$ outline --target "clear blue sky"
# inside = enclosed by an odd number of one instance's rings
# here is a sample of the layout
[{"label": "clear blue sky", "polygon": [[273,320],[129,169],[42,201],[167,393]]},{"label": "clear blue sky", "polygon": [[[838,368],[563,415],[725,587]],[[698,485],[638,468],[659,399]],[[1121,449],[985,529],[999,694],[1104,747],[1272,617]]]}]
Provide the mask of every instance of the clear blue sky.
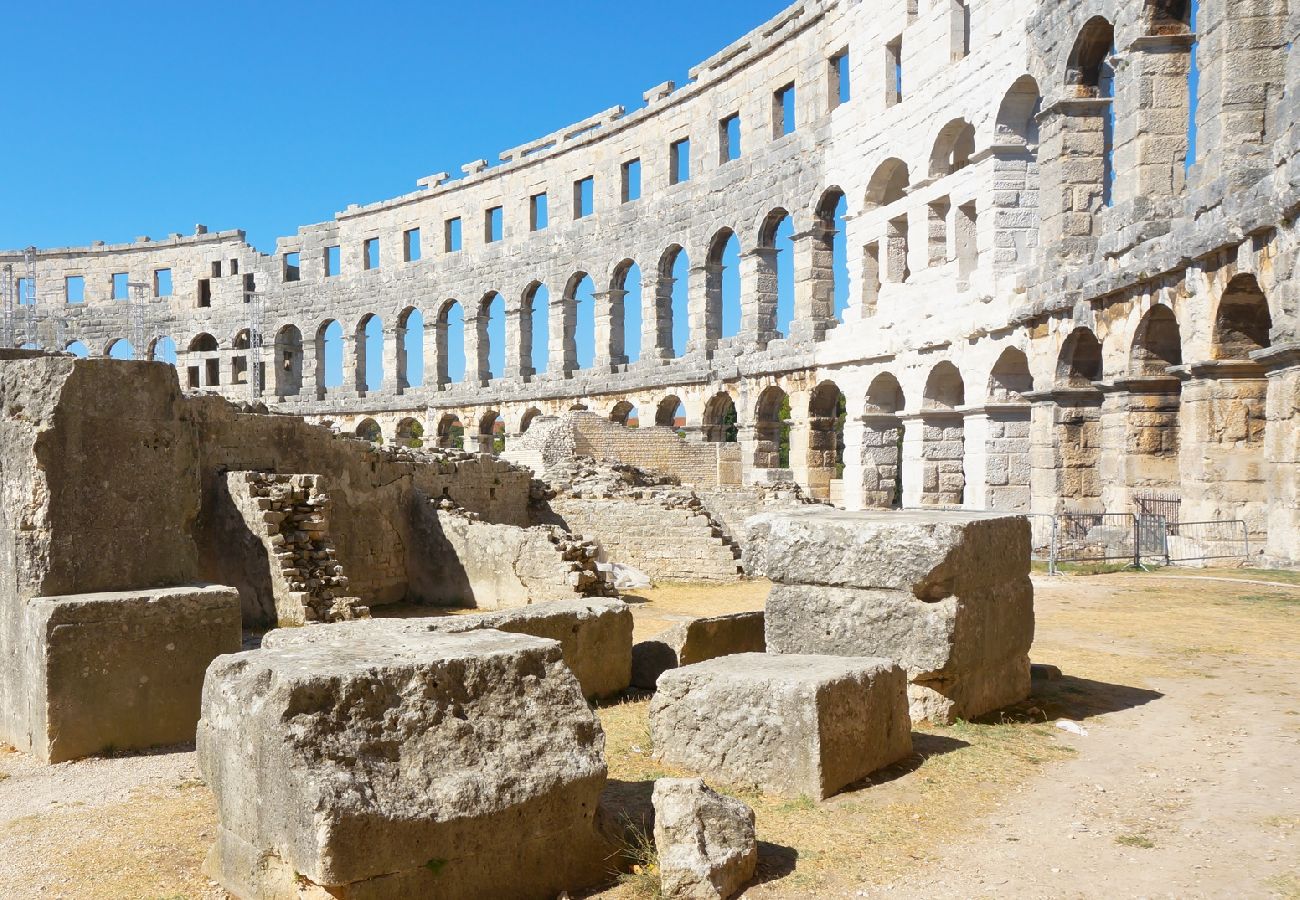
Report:
[{"label": "clear blue sky", "polygon": [[145,3],[124,5],[72,1],[8,5],[0,64],[6,139],[0,142],[0,247],[83,245],[95,240],[126,241],[143,234],[191,233],[196,221],[217,229],[242,228],[264,252],[300,225],[325,220],[350,203],[368,203],[415,189],[415,179],[480,158],[496,161],[499,152],[616,104],[637,108],[644,90],[669,78],[684,84],[688,69],[786,7],[784,0],[659,0],[653,3],[500,0],[490,4],[297,2]]}]

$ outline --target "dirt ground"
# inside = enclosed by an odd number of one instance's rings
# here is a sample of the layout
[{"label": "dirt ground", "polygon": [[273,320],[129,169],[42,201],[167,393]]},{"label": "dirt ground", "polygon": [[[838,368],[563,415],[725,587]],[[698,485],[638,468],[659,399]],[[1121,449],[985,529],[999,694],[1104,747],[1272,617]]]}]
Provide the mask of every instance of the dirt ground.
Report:
[{"label": "dirt ground", "polygon": [[[1300,579],[1296,573],[1181,571],[1035,579],[1039,623],[1033,660],[1061,667],[1064,678],[1037,682],[1032,700],[990,721],[917,730],[915,758],[821,804],[738,793],[756,809],[761,849],[759,878],[746,897],[1300,897]],[[0,751],[0,897],[222,898],[198,870],[214,829],[213,806],[186,747],[171,751],[39,768],[20,754]],[[752,581],[738,586],[672,585],[639,592],[632,601],[638,639],[657,633],[685,616],[761,607],[768,586]],[[644,795],[651,778],[670,773],[651,759],[644,699],[602,707],[612,784],[627,796]],[[648,870],[599,895],[604,898],[652,897],[653,872]],[[1081,723],[1087,736],[1066,733],[1052,724],[1062,717]]]}]

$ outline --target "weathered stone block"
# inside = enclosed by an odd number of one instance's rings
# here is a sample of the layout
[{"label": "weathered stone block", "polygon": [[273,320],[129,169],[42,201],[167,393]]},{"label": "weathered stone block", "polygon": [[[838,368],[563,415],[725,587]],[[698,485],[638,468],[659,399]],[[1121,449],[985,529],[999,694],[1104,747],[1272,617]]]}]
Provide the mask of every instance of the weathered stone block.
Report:
[{"label": "weathered stone block", "polygon": [[738,653],[765,652],[764,615],[763,611],[751,611],[697,619],[674,626],[661,634],[636,644],[632,651],[632,686],[653,690],[660,674],[668,669]]},{"label": "weathered stone block", "polygon": [[653,793],[655,846],[659,862],[661,893],[666,900],[725,900],[738,892],[754,875],[758,863],[754,811],[741,801],[721,795],[708,788],[701,779],[660,779],[655,782]]},{"label": "weathered stone block", "polygon": [[723,657],[663,673],[649,715],[656,758],[730,783],[757,786],[774,794],[824,798],[909,754],[912,750],[904,670],[889,660],[823,656],[750,654]]},{"label": "weathered stone block", "polygon": [[116,749],[140,749],[192,741],[199,718],[201,689],[206,666],[219,655],[238,651],[241,645],[240,600],[235,588],[205,585],[172,588],[36,598],[27,605],[29,683],[35,692],[30,750],[44,762],[59,762]]},{"label": "weathered stone block", "polygon": [[336,898],[463,897],[504,896],[538,899],[598,883],[606,876],[606,850],[593,828],[597,801],[606,779],[603,734],[556,642],[487,630],[456,635],[393,630],[376,621],[312,626],[312,640],[222,657],[209,668],[198,735],[199,764],[217,799],[219,835],[205,870],[238,898],[295,898],[310,890]]}]

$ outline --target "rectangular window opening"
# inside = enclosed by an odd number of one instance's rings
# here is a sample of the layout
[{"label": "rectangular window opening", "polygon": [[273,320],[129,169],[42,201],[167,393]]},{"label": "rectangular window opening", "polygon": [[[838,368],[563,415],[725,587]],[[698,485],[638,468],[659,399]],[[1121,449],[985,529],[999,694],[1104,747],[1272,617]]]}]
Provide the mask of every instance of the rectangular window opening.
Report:
[{"label": "rectangular window opening", "polygon": [[70,304],[77,304],[84,303],[85,297],[85,281],[84,276],[67,276],[65,279],[65,292],[66,302]]},{"label": "rectangular window opening", "polygon": [[337,245],[324,247],[323,258],[325,273],[325,277],[333,277],[338,275],[340,270],[340,247]]},{"label": "rectangular window opening", "polygon": [[904,76],[902,58],[902,37],[899,36],[886,45],[886,102],[889,107],[902,101],[903,97],[904,84],[903,80]]},{"label": "rectangular window opening", "polygon": [[834,109],[849,102],[851,95],[849,63],[849,53],[847,49],[843,49],[830,58],[829,65],[829,109]]},{"label": "rectangular window opening", "polygon": [[741,121],[739,113],[734,113],[722,119],[719,126],[720,156],[721,164],[738,159],[741,155],[741,134],[740,127]]},{"label": "rectangular window opening", "polygon": [[574,219],[581,219],[592,214],[594,206],[594,177],[590,176],[579,180],[574,183]]},{"label": "rectangular window opening", "polygon": [[670,184],[675,185],[689,181],[691,175],[690,168],[690,141],[688,137],[674,142],[670,146]]},{"label": "rectangular window opening", "polygon": [[239,263],[238,259],[231,259],[229,262],[229,270],[231,275],[239,275]]},{"label": "rectangular window opening", "polygon": [[795,129],[795,84],[790,83],[777,90],[773,97],[773,137],[778,138],[793,133]]},{"label": "rectangular window opening", "polygon": [[457,252],[461,250],[462,242],[462,225],[460,217],[456,217],[446,221],[444,228],[444,248],[446,253]]},{"label": "rectangular window opening", "polygon": [[220,375],[220,359],[207,359],[205,362],[206,376],[207,378],[205,386],[210,387],[214,387],[219,386],[221,382]]},{"label": "rectangular window opening", "polygon": [[492,243],[500,241],[503,236],[503,207],[497,206],[487,209],[485,215],[485,243]]},{"label": "rectangular window opening", "polygon": [[117,300],[125,300],[129,299],[129,286],[128,273],[114,273],[112,276],[112,299]]},{"label": "rectangular window opening", "polygon": [[197,287],[197,306],[201,308],[206,308],[211,306],[212,295],[211,290],[211,283],[210,279],[199,279]]},{"label": "rectangular window opening", "polygon": [[530,230],[534,232],[544,230],[548,224],[548,195],[544,192],[531,196],[530,201]]},{"label": "rectangular window opening", "polygon": [[295,282],[299,281],[301,276],[300,265],[300,252],[292,252],[284,254],[283,267],[283,280],[286,282]]},{"label": "rectangular window opening", "polygon": [[379,240],[377,237],[364,240],[363,246],[363,266],[365,270],[371,270],[379,268],[380,263],[379,250]]},{"label": "rectangular window opening", "polygon": [[631,202],[640,199],[641,193],[641,163],[639,159],[633,159],[622,164],[622,186],[621,197],[623,203]]},{"label": "rectangular window opening", "polygon": [[168,297],[172,295],[172,273],[169,268],[155,270],[153,274],[154,297]]},{"label": "rectangular window opening", "polygon": [[215,279],[222,277],[222,264],[220,260],[211,262],[211,277]]},{"label": "rectangular window opening", "polygon": [[422,251],[420,229],[417,227],[405,231],[403,237],[403,258],[405,262],[412,262],[420,260]]},{"label": "rectangular window opening", "polygon": [[17,284],[18,296],[17,301],[19,305],[34,305],[34,298],[35,288],[31,279],[25,278],[19,278]]}]

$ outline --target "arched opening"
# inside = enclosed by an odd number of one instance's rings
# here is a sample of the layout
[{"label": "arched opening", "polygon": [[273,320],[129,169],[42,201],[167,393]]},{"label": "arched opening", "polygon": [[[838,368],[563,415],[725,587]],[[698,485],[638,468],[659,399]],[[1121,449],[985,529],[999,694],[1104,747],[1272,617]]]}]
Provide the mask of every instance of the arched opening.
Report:
[{"label": "arched opening", "polygon": [[731,396],[725,392],[719,392],[706,403],[704,411],[703,432],[704,440],[711,443],[737,443],[739,438],[738,419],[735,403]]},{"label": "arched opening", "polygon": [[758,247],[756,251],[758,266],[758,278],[755,286],[759,325],[765,339],[776,339],[788,336],[794,317],[794,269],[793,220],[785,209],[775,209],[767,215],[759,232]]},{"label": "arched opening", "polygon": [[[1001,102],[995,123],[994,152],[997,160],[999,184],[1007,189],[996,192],[992,200],[995,232],[995,265],[1002,264],[1007,268],[1030,260],[1039,237],[1039,181],[1037,161],[1039,138],[1038,116],[1041,110],[1041,97],[1037,83],[1030,75],[1023,75],[1014,82]],[[1006,259],[1008,249],[1014,251],[1013,259]]]},{"label": "arched opening", "polygon": [[218,349],[218,344],[216,340],[212,335],[205,333],[200,333],[193,338],[188,346],[189,352],[216,352]]},{"label": "arched opening", "polygon": [[506,350],[505,343],[505,306],[504,299],[498,292],[489,292],[480,302],[476,325],[479,379],[489,381],[500,377],[504,374]]},{"label": "arched opening", "polygon": [[633,260],[623,260],[615,269],[610,290],[611,318],[611,359],[616,363],[631,363],[640,359],[640,347],[642,327],[642,281],[640,269]]},{"label": "arched opening", "polygon": [[1147,33],[1151,35],[1174,35],[1187,34],[1191,29],[1194,3],[1190,0],[1145,0],[1144,18],[1147,28]]},{"label": "arched opening", "polygon": [[148,351],[148,358],[153,361],[164,362],[174,366],[177,362],[177,347],[175,341],[167,335],[153,339]]},{"label": "arched opening", "polygon": [[898,380],[891,373],[882,373],[874,378],[868,387],[866,409],[863,419],[864,426],[862,459],[863,467],[863,506],[888,509],[901,506],[903,481],[902,452],[904,425],[899,415],[905,407],[905,398]]},{"label": "arched opening", "polygon": [[688,304],[690,269],[689,257],[679,245],[673,245],[662,256],[659,265],[659,288],[656,300],[658,315],[658,348],[674,358],[684,354],[689,338],[689,308]]},{"label": "arched opening", "polygon": [[297,396],[301,392],[302,384],[303,340],[301,332],[295,325],[289,324],[282,327],[277,333],[274,343],[273,369],[274,373],[274,390],[277,397]]},{"label": "arched opening", "polygon": [[542,374],[548,372],[549,352],[549,292],[545,285],[539,282],[533,282],[525,291],[521,308],[520,337],[521,342],[520,353],[523,364],[532,366],[529,374]]},{"label": "arched opening", "polygon": [[464,428],[458,416],[448,412],[442,416],[439,421],[437,435],[439,448],[464,450]]},{"label": "arched opening", "polygon": [[380,390],[384,379],[383,358],[383,345],[384,335],[382,322],[377,315],[367,314],[359,320],[355,334],[356,360],[355,378],[358,390],[367,392]]},{"label": "arched opening", "polygon": [[378,423],[372,418],[366,418],[359,423],[355,430],[355,435],[373,444],[382,444],[383,440],[382,435],[382,430]]},{"label": "arched opening", "polygon": [[764,389],[755,406],[755,443],[753,455],[753,466],[757,469],[790,469],[790,457],[791,410],[788,395],[779,387],[773,385]]},{"label": "arched opening", "polygon": [[436,338],[435,343],[438,360],[437,370],[439,386],[464,381],[466,368],[465,349],[464,312],[459,302],[450,298],[440,307],[436,324]]},{"label": "arched opening", "polygon": [[964,503],[965,487],[964,457],[965,453],[963,414],[957,410],[965,404],[964,383],[959,371],[952,363],[945,361],[937,364],[928,376],[923,395],[922,505],[960,506]]},{"label": "arched opening", "polygon": [[316,382],[318,397],[323,397],[328,389],[340,387],[343,382],[343,331],[341,326],[336,320],[328,320],[318,328],[315,347],[317,363]]},{"label": "arched opening", "polygon": [[906,282],[910,276],[909,259],[909,229],[908,214],[901,206],[909,187],[909,173],[906,164],[895,157],[880,163],[869,181],[865,199],[865,211],[882,210],[880,226],[864,246],[864,288],[863,305],[865,315],[874,313],[880,284]]},{"label": "arched opening", "polygon": [[1024,395],[1034,389],[1026,353],[1013,347],[1004,350],[992,368],[987,387],[988,419],[985,448],[984,498],[973,505],[1001,510],[1026,511],[1030,505],[1030,447],[1031,409]]},{"label": "arched opening", "polygon": [[78,340],[74,340],[65,347],[65,352],[69,353],[79,358],[86,359],[89,355],[89,351],[86,345],[82,342]]},{"label": "arched opening", "polygon": [[567,284],[564,297],[565,349],[565,371],[573,371],[591,368],[594,362],[595,340],[595,315],[594,286],[590,277],[584,271],[573,275]]},{"label": "arched opening", "polygon": [[740,278],[739,274],[740,258],[739,242],[731,228],[723,228],[715,234],[710,243],[706,265],[706,334],[710,340],[731,337],[739,333],[741,321]]},{"label": "arched opening", "polygon": [[824,380],[814,388],[809,398],[808,415],[809,434],[808,438],[807,475],[809,492],[817,499],[839,501],[839,489],[844,468],[844,428],[847,415],[846,398],[834,382]]},{"label": "arched opening", "polygon": [[1179,325],[1173,312],[1168,306],[1156,305],[1146,314],[1136,330],[1130,353],[1130,374],[1147,377],[1167,375],[1166,368],[1182,364],[1182,351]]},{"label": "arched opening", "polygon": [[844,238],[847,203],[844,193],[836,186],[824,191],[816,207],[813,234],[812,282],[813,286],[813,314],[815,319],[821,319],[842,321],[848,295],[847,258]]},{"label": "arched opening", "polygon": [[1056,461],[1055,471],[1058,481],[1055,492],[1066,511],[1095,512],[1101,509],[1102,486],[1097,471],[1101,442],[1100,408],[1102,395],[1092,384],[1103,376],[1102,346],[1091,330],[1085,327],[1076,327],[1064,341],[1057,361],[1055,383],[1057,400],[1053,407]]},{"label": "arched opening", "polygon": [[120,360],[131,360],[135,359],[135,350],[131,343],[125,339],[116,339],[109,342],[105,349],[105,355],[110,358]]},{"label": "arched opening", "polygon": [[975,127],[961,117],[948,122],[939,132],[931,153],[929,174],[931,178],[940,178],[954,173],[967,167],[975,151]]},{"label": "arched opening", "polygon": [[1243,274],[1235,277],[1228,283],[1219,302],[1213,333],[1213,357],[1219,360],[1248,360],[1252,352],[1268,348],[1271,344],[1272,321],[1267,299],[1253,275]]},{"label": "arched opening", "polygon": [[609,420],[616,424],[627,426],[630,418],[632,414],[635,410],[635,406],[629,401],[624,400],[615,404],[609,415]]},{"label": "arched opening", "polygon": [[[1077,189],[1095,187],[1096,197],[1104,207],[1112,205],[1115,179],[1114,156],[1114,71],[1109,60],[1114,54],[1114,28],[1106,18],[1097,16],[1087,22],[1077,37],[1069,58],[1067,68],[1067,85],[1071,86],[1078,98],[1106,101],[1098,107],[1067,116],[1071,132],[1080,137],[1071,142],[1076,149],[1069,159],[1072,174],[1067,180],[1067,185],[1076,179],[1080,182]],[[1091,153],[1083,149],[1088,144],[1078,139],[1100,131],[1100,151]],[[1096,212],[1093,203],[1085,200],[1082,209],[1076,196],[1074,203],[1074,212]]]},{"label": "arched opening", "polygon": [[526,432],[533,422],[541,413],[536,407],[529,407],[523,414],[521,418],[518,433],[522,434]]},{"label": "arched opening", "polygon": [[[1165,371],[1168,367],[1180,365],[1182,361],[1180,329],[1174,313],[1168,306],[1155,305],[1146,313],[1135,331],[1129,355],[1129,374],[1134,377],[1129,381],[1124,422],[1125,442],[1123,460],[1126,486],[1131,489],[1148,488],[1165,488],[1179,483],[1178,460],[1180,427],[1181,381]],[[1107,505],[1114,505],[1112,496]]]},{"label": "arched opening", "polygon": [[251,346],[250,329],[243,329],[236,333],[231,345],[236,354],[232,354],[230,359],[231,369],[231,385],[244,385],[248,383],[249,375],[249,359],[248,352]]},{"label": "arched opening", "polygon": [[1039,139],[1037,118],[1041,108],[1041,95],[1036,81],[1031,75],[1022,75],[1010,87],[1000,104],[995,125],[995,139],[998,144],[1019,146],[1036,145]]},{"label": "arched opening", "polygon": [[398,422],[395,433],[395,443],[401,446],[414,449],[423,447],[424,428],[421,422],[415,418],[407,417]]},{"label": "arched opening", "polygon": [[675,395],[669,395],[661,400],[656,409],[655,426],[679,429],[683,429],[686,423],[684,403]]},{"label": "arched opening", "polygon": [[505,423],[498,410],[492,410],[485,413],[480,417],[477,436],[478,452],[482,453],[499,454],[504,451],[506,444]]},{"label": "arched opening", "polygon": [[423,385],[424,363],[424,317],[422,311],[413,307],[408,307],[399,314],[398,321],[400,336],[397,347],[396,372],[399,385],[403,388],[419,387]]}]

